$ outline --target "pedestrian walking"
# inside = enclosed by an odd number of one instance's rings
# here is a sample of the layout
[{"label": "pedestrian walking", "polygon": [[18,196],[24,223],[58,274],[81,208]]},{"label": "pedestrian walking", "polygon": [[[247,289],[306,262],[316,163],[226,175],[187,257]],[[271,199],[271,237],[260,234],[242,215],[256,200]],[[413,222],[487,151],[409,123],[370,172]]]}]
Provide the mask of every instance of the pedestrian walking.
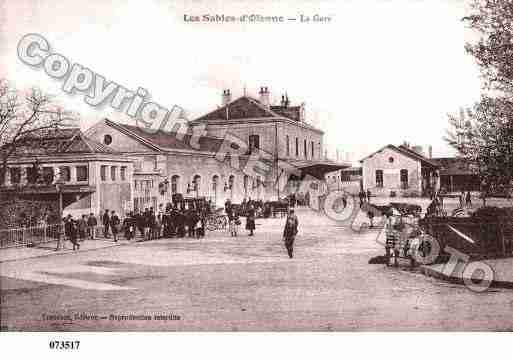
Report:
[{"label": "pedestrian walking", "polygon": [[90,214],[87,220],[87,225],[88,227],[89,237],[92,241],[93,240],[96,238],[96,232],[97,220],[92,212]]},{"label": "pedestrian walking", "polygon": [[468,190],[465,198],[465,202],[466,206],[468,209],[472,208],[472,203],[470,190],[469,192]]},{"label": "pedestrian walking", "polygon": [[465,194],[463,190],[462,190],[460,195],[459,198],[459,207],[462,208],[464,207]]},{"label": "pedestrian walking", "polygon": [[78,236],[80,240],[80,241],[84,241],[86,239],[87,225],[87,219],[85,214],[78,220],[77,224],[78,230]]},{"label": "pedestrian walking", "polygon": [[284,243],[288,254],[289,258],[293,259],[293,247],[294,243],[298,230],[298,218],[294,213],[294,209],[291,209],[287,217],[283,234]]},{"label": "pedestrian walking", "polygon": [[347,196],[345,195],[342,196],[342,201],[344,209],[348,208],[347,207],[348,202],[347,201]]},{"label": "pedestrian walking", "polygon": [[120,220],[114,210],[111,211],[110,222],[110,226],[112,233],[114,241],[115,242],[119,241],[118,240],[118,235],[120,223]]},{"label": "pedestrian walking", "polygon": [[255,225],[255,210],[252,204],[250,204],[249,207],[246,219],[246,230],[248,230],[250,231],[249,236],[253,236],[254,235]]},{"label": "pedestrian walking", "polygon": [[103,215],[102,219],[102,223],[104,228],[103,232],[104,236],[104,238],[109,238],[110,236],[109,232],[110,222],[109,210],[107,209],[106,209]]},{"label": "pedestrian walking", "polygon": [[65,226],[65,235],[68,240],[73,244],[73,250],[80,249],[80,244],[78,244],[77,239],[77,226],[71,215],[68,215],[66,219]]}]

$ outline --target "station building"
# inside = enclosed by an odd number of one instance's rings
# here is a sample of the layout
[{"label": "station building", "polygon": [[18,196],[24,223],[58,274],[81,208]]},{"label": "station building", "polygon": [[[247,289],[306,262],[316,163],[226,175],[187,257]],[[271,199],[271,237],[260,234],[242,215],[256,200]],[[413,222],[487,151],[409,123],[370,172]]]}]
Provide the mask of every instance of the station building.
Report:
[{"label": "station building", "polygon": [[[186,131],[178,133],[160,131],[149,131],[138,126],[119,123],[106,119],[99,121],[83,133],[79,129],[63,130],[47,134],[45,142],[54,144],[42,151],[33,146],[13,155],[9,160],[8,176],[1,181],[1,191],[15,193],[30,191],[51,196],[57,194],[59,190],[64,192],[64,214],[78,215],[91,213],[100,214],[106,209],[115,210],[122,215],[131,210],[155,207],[170,202],[176,193],[188,197],[206,197],[218,206],[222,206],[227,199],[239,204],[243,199],[266,200],[277,200],[297,190],[294,183],[308,175],[319,182],[307,188],[312,199],[326,192],[324,181],[326,173],[350,166],[331,161],[323,157],[323,131],[305,122],[304,106],[291,106],[287,95],[282,96],[279,104],[274,105],[269,102],[269,90],[265,87],[261,87],[258,99],[245,95],[232,100],[230,90],[223,90],[220,104],[214,110],[187,123]],[[264,174],[249,175],[239,167],[233,166],[233,157],[243,164],[252,165],[256,153],[265,153],[269,171]],[[26,174],[36,161],[48,175],[52,172],[52,180],[45,184],[27,186]],[[245,151],[219,158],[219,154],[226,144],[227,133],[239,140]],[[205,133],[196,139],[192,134],[199,125]],[[289,175],[289,169],[295,170]]]}]

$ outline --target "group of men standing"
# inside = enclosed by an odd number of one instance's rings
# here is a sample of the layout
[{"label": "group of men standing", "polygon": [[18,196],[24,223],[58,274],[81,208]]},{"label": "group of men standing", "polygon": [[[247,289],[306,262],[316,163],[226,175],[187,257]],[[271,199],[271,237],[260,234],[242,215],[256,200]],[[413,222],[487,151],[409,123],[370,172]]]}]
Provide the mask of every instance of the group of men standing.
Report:
[{"label": "group of men standing", "polygon": [[159,205],[159,210],[155,211],[152,207],[143,211],[130,212],[123,222],[123,227],[125,231],[125,237],[129,240],[135,237],[137,231],[139,231],[144,240],[149,240],[158,239],[164,237],[182,237],[186,236],[199,238],[205,236],[205,223],[208,210],[206,207],[191,203],[187,207],[184,203],[180,205],[168,203],[164,209],[163,205]]}]

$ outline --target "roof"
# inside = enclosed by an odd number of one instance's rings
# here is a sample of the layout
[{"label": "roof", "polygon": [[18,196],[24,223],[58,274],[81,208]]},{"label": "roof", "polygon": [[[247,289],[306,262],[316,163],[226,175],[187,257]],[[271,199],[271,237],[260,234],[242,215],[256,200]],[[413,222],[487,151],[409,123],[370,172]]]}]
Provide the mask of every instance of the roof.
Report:
[{"label": "roof", "polygon": [[94,154],[102,153],[103,154],[112,154],[117,152],[110,148],[85,136],[79,128],[59,128],[55,129],[34,132],[20,140],[17,145],[16,149],[12,156],[28,156],[49,155],[66,153],[71,154],[75,153]]},{"label": "roof", "polygon": [[199,123],[224,123],[228,121],[257,118],[266,119],[283,119],[292,121],[312,130],[323,133],[324,132],[301,120],[301,106],[271,106],[267,107],[258,100],[248,96],[241,96],[233,101],[189,122],[193,125]]},{"label": "roof", "polygon": [[329,160],[290,160],[286,161],[300,170],[303,174],[307,174],[312,176],[318,179],[323,180],[325,174],[331,172],[346,168],[350,166],[349,164],[345,164],[336,162]]},{"label": "roof", "polygon": [[175,132],[166,132],[159,130],[153,133],[144,130],[137,126],[118,123],[105,119],[106,123],[112,126],[120,129],[124,132],[135,137],[158,150],[173,149],[194,151],[215,152],[220,148],[224,139],[205,136],[201,136],[199,139],[199,149],[191,146],[190,143],[192,135],[188,134],[184,135],[183,137]]},{"label": "roof", "polygon": [[413,159],[420,161],[422,164],[437,168],[441,166],[434,161],[402,145],[398,146],[393,145],[389,144],[376,151],[360,160],[360,164],[366,159],[371,157],[387,148],[393,150]]},{"label": "roof", "polygon": [[457,157],[446,157],[444,158],[433,158],[432,160],[436,162],[440,165],[440,175],[468,175],[475,174],[475,171],[473,171],[472,166],[466,159]]}]

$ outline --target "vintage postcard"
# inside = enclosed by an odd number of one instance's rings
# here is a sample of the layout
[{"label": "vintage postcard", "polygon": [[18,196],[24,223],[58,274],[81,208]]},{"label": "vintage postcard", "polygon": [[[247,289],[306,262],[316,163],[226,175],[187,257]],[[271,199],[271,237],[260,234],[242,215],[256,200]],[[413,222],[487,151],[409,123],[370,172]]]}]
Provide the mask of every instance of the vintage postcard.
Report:
[{"label": "vintage postcard", "polygon": [[[513,7],[510,0],[245,1],[241,0],[66,1],[0,0],[0,321],[2,333],[17,332],[378,332],[513,331]],[[79,350],[80,342],[56,336],[47,346],[59,350]]]}]

